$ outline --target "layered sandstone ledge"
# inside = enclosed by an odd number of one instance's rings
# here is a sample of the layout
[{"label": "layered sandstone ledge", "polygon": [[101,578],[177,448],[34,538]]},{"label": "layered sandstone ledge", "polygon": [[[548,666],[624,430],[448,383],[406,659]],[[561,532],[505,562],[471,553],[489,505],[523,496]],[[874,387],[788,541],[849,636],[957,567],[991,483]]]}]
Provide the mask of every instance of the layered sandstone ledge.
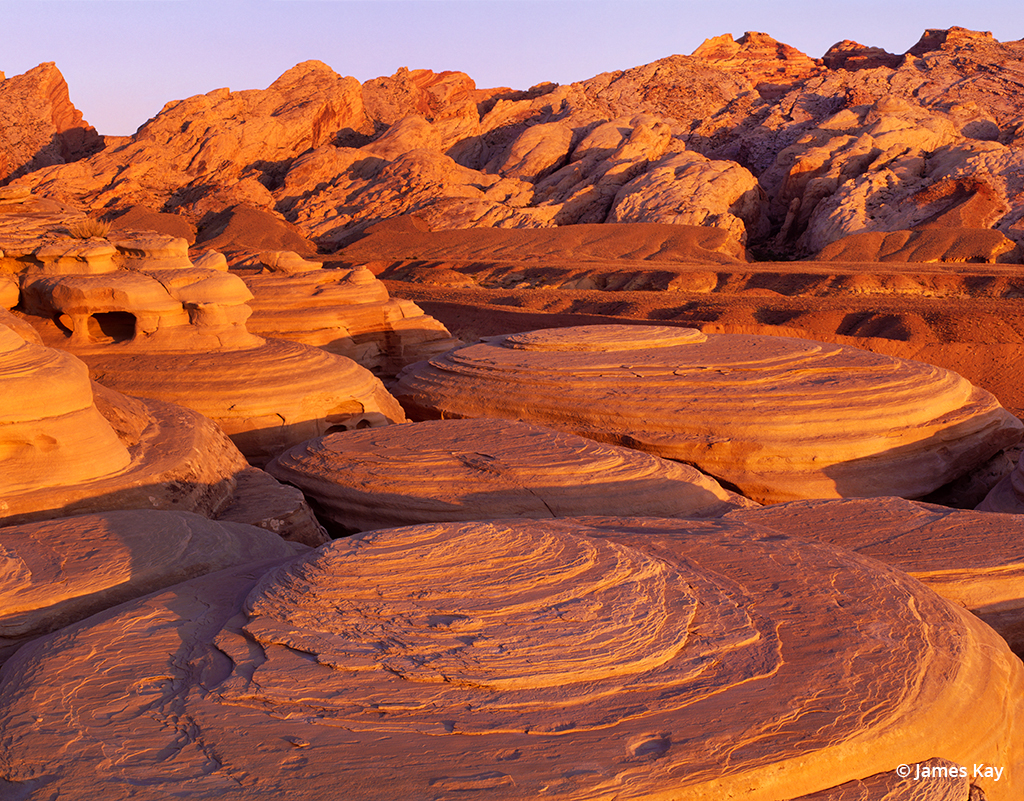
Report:
[{"label": "layered sandstone ledge", "polygon": [[230,566],[301,553],[307,549],[286,542],[279,536],[258,527],[207,519],[191,513],[136,509],[57,519],[0,528],[2,546],[0,592],[0,663],[23,643],[131,599]]},{"label": "layered sandstone ledge", "polygon": [[[332,543],[305,557],[220,572],[110,610],[22,648],[8,664],[0,695],[0,769],[11,790],[28,795],[41,787],[75,797],[102,785],[105,798],[157,799],[185,783],[193,797],[311,798],[343,793],[348,799],[443,798],[470,789],[494,799],[623,797],[692,799],[739,796],[770,801],[815,793],[938,757],[963,766],[978,762],[1006,766],[1000,781],[974,780],[991,801],[1010,801],[1021,793],[1024,750],[1020,743],[1024,669],[990,628],[896,570],[849,551],[735,523],[612,518],[427,525],[368,533]],[[75,742],[75,760],[53,760],[70,738]]]},{"label": "layered sandstone ledge", "polygon": [[190,407],[217,423],[252,463],[260,466],[293,445],[333,430],[382,425],[406,420],[402,408],[376,377],[353,361],[316,348],[280,340],[266,340],[256,348],[206,352],[181,353],[93,350],[81,354],[97,381],[130,395],[153,398]]},{"label": "layered sandstone ledge", "polygon": [[212,517],[228,503],[235,485],[234,474],[246,466],[245,460],[219,428],[193,411],[155,401],[139,401],[90,383],[87,367],[72,355],[26,341],[5,326],[0,326],[0,382],[5,386],[0,407],[0,445],[5,460],[0,482],[3,493],[0,522],[8,524],[111,508],[137,507],[195,511]]},{"label": "layered sandstone ledge", "polygon": [[[264,527],[282,538],[316,546],[327,539],[301,494],[249,465],[239,450],[216,424],[190,409],[160,401],[129,397],[89,380],[87,366],[70,354],[27,340],[13,329],[0,324],[0,384],[5,388],[0,400],[0,450],[4,468],[0,476],[0,526],[86,513],[132,508],[186,511]],[[30,327],[26,334],[38,339]]]},{"label": "layered sandstone ledge", "polygon": [[406,365],[440,354],[462,343],[451,336],[444,326],[424,313],[415,303],[390,297],[384,285],[365,267],[350,269],[322,269],[322,264],[299,259],[295,253],[264,253],[260,257],[266,268],[258,274],[243,277],[254,298],[249,303],[253,311],[246,327],[258,335],[311,345],[350,359],[378,374],[393,376]]},{"label": "layered sandstone ledge", "polygon": [[434,421],[331,434],[291,448],[268,465],[267,471],[282,481],[300,487],[321,515],[338,529],[350,532],[431,522],[465,521],[513,517],[551,518],[584,514],[637,515],[656,517],[714,517],[754,503],[725,489],[692,467],[646,454],[519,422],[503,420],[479,419]]},{"label": "layered sandstone ledge", "polygon": [[947,370],[842,346],[778,337],[704,334],[691,328],[621,325],[553,329],[489,338],[408,369],[393,390],[413,420],[443,417],[501,417],[525,420],[598,440],[626,445],[693,465],[761,503],[811,498],[888,495],[920,498],[973,468],[1020,438],[1023,425],[1001,407],[993,396]]},{"label": "layered sandstone ledge", "polygon": [[3,268],[18,271],[20,307],[50,345],[69,350],[85,362],[98,382],[129,395],[175,403],[190,408],[219,424],[254,464],[261,465],[286,448],[330,430],[405,421],[404,413],[377,378],[350,359],[299,343],[264,339],[246,330],[252,294],[241,278],[228,272],[222,259],[211,267],[197,267],[190,261],[186,239],[152,233],[122,231],[108,241],[97,238],[78,240],[69,237],[69,215],[42,214],[26,232],[13,215],[7,222]]}]

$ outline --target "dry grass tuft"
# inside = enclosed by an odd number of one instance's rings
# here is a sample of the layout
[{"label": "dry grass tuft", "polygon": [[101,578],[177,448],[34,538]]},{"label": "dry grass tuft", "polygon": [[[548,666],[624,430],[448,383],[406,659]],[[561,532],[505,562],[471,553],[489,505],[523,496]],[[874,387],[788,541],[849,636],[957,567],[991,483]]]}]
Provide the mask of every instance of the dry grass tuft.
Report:
[{"label": "dry grass tuft", "polygon": [[111,227],[110,223],[95,219],[90,218],[84,221],[68,226],[68,232],[71,237],[79,239],[101,238],[105,238],[109,232]]}]

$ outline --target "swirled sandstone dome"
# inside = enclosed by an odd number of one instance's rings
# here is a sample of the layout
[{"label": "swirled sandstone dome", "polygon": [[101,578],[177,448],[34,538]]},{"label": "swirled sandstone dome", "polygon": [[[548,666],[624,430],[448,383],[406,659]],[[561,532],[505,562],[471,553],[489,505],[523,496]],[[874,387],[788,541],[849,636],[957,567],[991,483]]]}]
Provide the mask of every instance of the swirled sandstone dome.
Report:
[{"label": "swirled sandstone dome", "polygon": [[432,421],[335,433],[299,444],[270,462],[266,470],[280,480],[297,486],[314,502],[320,515],[348,532],[420,523],[517,517],[550,518],[583,514],[636,515],[660,517],[717,517],[730,510],[755,503],[726,490],[713,479],[687,465],[522,422],[492,419],[468,419]]},{"label": "swirled sandstone dome", "polygon": [[[25,647],[8,663],[0,695],[0,774],[17,793],[39,788],[73,797],[101,789],[105,799],[158,799],[173,789],[195,798],[392,798],[597,799],[791,798],[936,757],[963,764],[979,761],[1007,766],[1000,782],[980,782],[989,799],[1017,798],[1024,755],[1018,724],[1024,702],[1024,668],[990,629],[898,571],[838,548],[734,523],[623,518],[578,518],[428,525],[372,532],[333,542],[303,557],[206,576],[98,615]],[[75,760],[51,759],[69,740],[75,742]]]},{"label": "swirled sandstone dome", "polygon": [[0,525],[115,508],[156,508],[214,514],[228,502],[235,485],[234,475],[246,465],[242,456],[218,427],[194,412],[157,401],[139,401],[91,383],[87,366],[71,354],[27,341],[10,328],[0,324],[0,458]]},{"label": "swirled sandstone dome", "polygon": [[1023,426],[989,394],[956,374],[937,367],[837,345],[780,337],[704,333],[677,327],[621,325],[553,329],[485,339],[408,369],[394,389],[395,394],[412,419],[491,416],[524,420],[689,463],[760,502],[813,498],[886,495],[920,497],[956,478],[1020,438]]}]

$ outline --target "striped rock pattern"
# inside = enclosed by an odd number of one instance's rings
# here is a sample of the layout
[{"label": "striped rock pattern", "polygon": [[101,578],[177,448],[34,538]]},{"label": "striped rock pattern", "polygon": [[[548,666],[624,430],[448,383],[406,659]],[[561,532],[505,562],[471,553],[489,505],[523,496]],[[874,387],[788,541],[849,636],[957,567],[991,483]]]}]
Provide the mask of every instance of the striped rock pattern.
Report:
[{"label": "striped rock pattern", "polygon": [[638,452],[519,422],[501,420],[477,419],[433,421],[332,434],[297,445],[266,466],[272,475],[303,490],[320,514],[337,528],[350,532],[431,522],[463,521],[515,517],[548,518],[585,514],[638,515],[657,517],[715,517],[752,502],[725,489],[692,467]]},{"label": "striped rock pattern", "polygon": [[943,597],[970,610],[1000,633],[1018,654],[1024,650],[1024,517],[1016,514],[990,514],[886,497],[882,498],[799,501],[730,513],[727,519],[773,528],[791,535],[816,539],[878,559],[911,575]]},{"label": "striped rock pattern", "polygon": [[107,608],[203,574],[246,563],[301,553],[307,548],[287,543],[270,531],[243,524],[213,521],[191,513],[148,510],[125,510],[45,521],[0,528],[0,657],[0,663],[21,644]]},{"label": "striped rock pattern", "polygon": [[[0,693],[0,774],[14,794],[36,791],[79,797],[102,785],[104,799],[157,799],[186,788],[190,798],[450,799],[731,798],[771,801],[816,793],[931,759],[1002,766],[1001,780],[972,779],[991,801],[1017,799],[1022,791],[1024,667],[990,628],[897,570],[832,546],[728,522],[608,518],[425,525],[356,535],[291,560],[224,571],[109,610],[24,647],[7,663]],[[52,759],[69,740],[75,742],[75,760]]]},{"label": "striped rock pattern", "polygon": [[321,269],[317,262],[313,268],[293,271],[273,270],[244,278],[254,297],[250,302],[253,312],[247,328],[258,335],[312,345],[353,360],[376,373],[393,375],[408,364],[440,354],[462,343],[452,337],[443,325],[425,313],[413,302],[390,297],[386,287],[366,267],[349,270]]},{"label": "striped rock pattern", "polygon": [[780,337],[705,334],[692,329],[656,326],[584,326],[488,338],[409,369],[393,390],[412,419],[489,416],[520,419],[602,441],[625,445],[691,464],[761,503],[807,498],[891,495],[921,497],[961,475],[1020,438],[1023,426],[988,393],[948,370],[842,346]]},{"label": "striped rock pattern", "polygon": [[233,475],[246,466],[242,455],[213,423],[186,409],[159,402],[130,399],[91,383],[86,366],[72,355],[26,341],[9,328],[0,325],[0,454],[4,460],[0,478],[0,525],[119,507],[170,508],[212,515],[228,501],[235,486]]},{"label": "striped rock pattern", "polygon": [[177,353],[94,349],[81,355],[99,382],[130,395],[157,399],[187,406],[216,422],[253,464],[261,465],[292,445],[334,430],[406,421],[403,410],[375,376],[351,360],[312,347],[279,340],[262,340],[258,347],[224,351]]}]

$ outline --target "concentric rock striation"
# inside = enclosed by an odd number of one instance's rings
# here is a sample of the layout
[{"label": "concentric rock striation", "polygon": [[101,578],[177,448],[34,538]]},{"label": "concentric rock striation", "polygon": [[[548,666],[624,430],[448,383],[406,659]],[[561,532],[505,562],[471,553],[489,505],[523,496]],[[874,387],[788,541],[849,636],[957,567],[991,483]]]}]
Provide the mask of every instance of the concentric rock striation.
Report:
[{"label": "concentric rock striation", "polygon": [[[733,523],[593,518],[415,526],[357,535],[292,560],[219,572],[103,613],[22,648],[8,663],[0,695],[0,773],[13,793],[32,794],[38,787],[75,797],[102,785],[105,798],[157,799],[186,786],[191,797],[316,798],[342,793],[351,799],[407,798],[444,799],[470,793],[493,799],[630,797],[691,799],[737,797],[768,801],[816,793],[937,757],[962,766],[981,762],[1005,767],[1000,778],[974,781],[991,801],[1009,801],[1021,793],[1024,750],[1020,744],[1024,668],[989,628],[898,571],[838,548]],[[71,738],[76,759],[52,759]]]},{"label": "concentric rock striation", "polygon": [[592,326],[544,330],[493,338],[442,355],[403,374],[394,392],[413,419],[448,417],[502,417],[525,420],[689,463],[760,502],[813,498],[886,495],[922,497],[1019,440],[1023,426],[990,395],[954,373],[931,366],[844,347],[797,339],[735,335],[707,335],[692,329],[652,326]]},{"label": "concentric rock striation", "polygon": [[203,574],[254,561],[289,556],[305,550],[264,529],[235,523],[212,521],[192,513],[146,510],[125,510],[9,526],[0,529],[0,663],[25,642],[126,601]]},{"label": "concentric rock striation", "polygon": [[638,515],[657,517],[716,517],[752,502],[720,487],[715,481],[690,467],[632,450],[604,444],[520,422],[480,419],[434,421],[333,434],[297,445],[266,466],[269,473],[302,489],[320,514],[341,530],[358,531],[430,522],[464,521],[512,517],[550,518],[583,514]]},{"label": "concentric rock striation", "polygon": [[444,352],[462,343],[453,337],[442,324],[427,315],[413,302],[390,297],[386,287],[365,266],[349,270],[323,269],[320,263],[302,260],[296,254],[268,253],[260,257],[273,265],[256,275],[245,276],[245,281],[254,297],[250,304],[254,312],[246,327],[259,335],[313,345],[335,354],[349,358],[371,371],[392,376],[407,365]]},{"label": "concentric rock striation", "polygon": [[327,538],[299,493],[249,465],[220,428],[192,410],[160,401],[131,398],[89,380],[87,367],[74,356],[22,338],[13,330],[0,324],[0,454],[5,468],[0,473],[0,526],[83,513],[132,508],[192,511],[210,517],[226,516],[233,521],[261,526],[286,539],[319,546]]},{"label": "concentric rock striation", "polygon": [[138,401],[90,383],[86,366],[72,355],[27,342],[10,329],[0,325],[0,449],[5,467],[0,474],[0,523],[12,523],[97,510],[124,507],[178,509],[211,515],[227,503],[234,487],[233,475],[246,465],[240,453],[215,425],[189,410],[154,401]]},{"label": "concentric rock striation", "polygon": [[295,443],[336,430],[404,422],[404,411],[376,377],[353,361],[313,347],[280,340],[263,340],[259,347],[199,353],[94,351],[82,354],[97,381],[131,395],[154,398],[186,406],[215,421],[254,465],[263,464]]}]

